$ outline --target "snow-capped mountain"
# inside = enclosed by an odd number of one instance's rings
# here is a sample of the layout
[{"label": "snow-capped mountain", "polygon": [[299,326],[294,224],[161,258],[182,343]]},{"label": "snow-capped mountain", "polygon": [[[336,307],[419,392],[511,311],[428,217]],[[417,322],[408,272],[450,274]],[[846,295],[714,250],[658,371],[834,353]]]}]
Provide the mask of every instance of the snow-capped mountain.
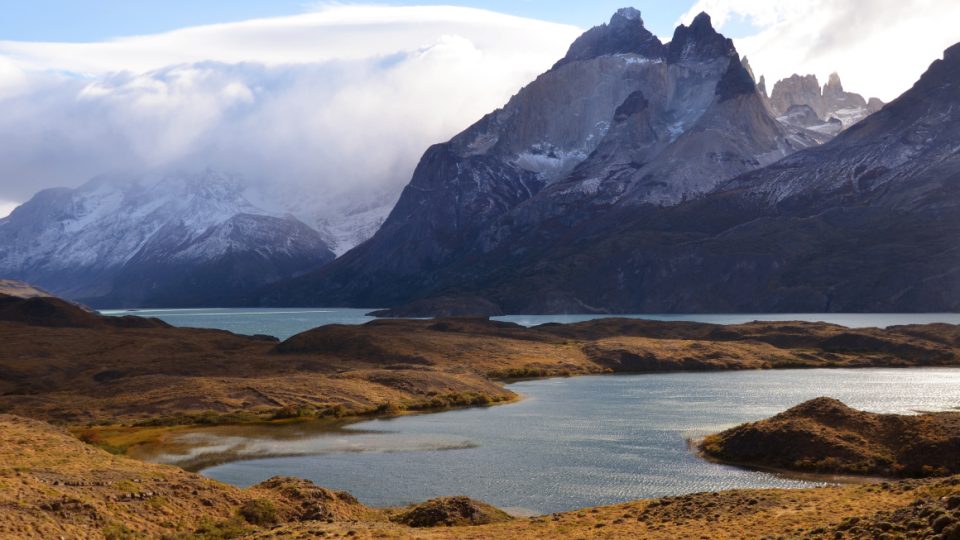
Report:
[{"label": "snow-capped mountain", "polygon": [[[206,305],[231,302],[231,298],[265,284],[295,276],[329,262],[334,256],[319,233],[295,218],[266,211],[250,202],[244,195],[247,186],[242,178],[208,170],[198,173],[161,173],[136,176],[118,175],[98,177],[76,189],[51,189],[40,192],[0,222],[0,275],[28,280],[63,296],[103,305],[129,306],[144,305]],[[227,259],[236,263],[221,279],[204,283],[200,277],[206,269],[222,266]]]},{"label": "snow-capped mountain", "polygon": [[432,273],[463,257],[512,245],[526,232],[553,222],[558,235],[614,205],[674,205],[712,190],[721,182],[819,143],[805,131],[775,121],[730,40],[715,31],[708,15],[700,14],[690,25],[678,27],[670,43],[664,44],[646,28],[637,9],[620,9],[608,23],[587,31],[571,45],[566,56],[512,98],[504,107],[491,113],[446,143],[435,145],[426,152],[385,223],[373,238],[312,278],[302,280],[268,301],[289,302],[341,302],[372,305],[404,299],[432,280]]},{"label": "snow-capped mountain", "polygon": [[399,189],[376,186],[336,192],[318,192],[307,186],[294,185],[278,188],[261,183],[254,184],[244,192],[248,200],[254,201],[257,206],[277,215],[292,215],[318,232],[331,250],[339,256],[372,237],[383,223],[399,197]]},{"label": "snow-capped mountain", "polygon": [[[659,46],[633,11],[619,12],[609,24],[587,33],[566,58],[498,110],[447,143],[434,146],[426,153],[393,212],[375,237],[320,271],[274,287],[264,301],[287,304],[302,302],[394,303],[393,315],[614,312],[640,313],[957,311],[960,307],[960,92],[960,43],[947,50],[909,91],[880,110],[851,125],[824,144],[788,153],[803,143],[804,129],[777,121],[731,44],[713,31],[705,15],[677,31],[671,44]],[[825,91],[815,84],[821,105],[834,112],[861,106],[835,79]]]}]

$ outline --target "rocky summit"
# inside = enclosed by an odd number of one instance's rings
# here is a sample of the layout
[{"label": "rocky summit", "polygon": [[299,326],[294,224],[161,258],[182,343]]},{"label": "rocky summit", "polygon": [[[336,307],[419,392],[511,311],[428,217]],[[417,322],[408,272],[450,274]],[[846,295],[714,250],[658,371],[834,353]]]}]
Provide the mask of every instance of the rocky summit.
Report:
[{"label": "rocky summit", "polygon": [[814,134],[834,136],[881,109],[885,104],[877,98],[864,99],[860,94],[846,91],[837,73],[832,73],[826,84],[821,87],[815,75],[794,75],[776,83],[769,98],[762,92],[777,119],[785,124],[808,129]]}]

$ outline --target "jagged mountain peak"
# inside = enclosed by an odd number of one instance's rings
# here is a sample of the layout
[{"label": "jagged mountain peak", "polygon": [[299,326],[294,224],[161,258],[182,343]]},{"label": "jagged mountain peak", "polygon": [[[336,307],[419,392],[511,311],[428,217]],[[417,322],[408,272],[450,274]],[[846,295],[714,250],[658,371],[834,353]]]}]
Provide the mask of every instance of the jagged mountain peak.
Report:
[{"label": "jagged mountain peak", "polygon": [[[802,75],[795,74],[774,84],[769,100],[770,107],[781,122],[797,127],[801,127],[828,139],[840,132],[854,125],[883,106],[881,101],[874,98],[869,102],[859,94],[845,90],[839,75],[834,71],[822,87],[814,74]],[[795,114],[799,107],[807,107],[815,113],[813,118],[805,114]]]},{"label": "jagged mountain peak", "polygon": [[946,49],[944,53],[944,60],[955,62],[960,62],[960,43],[958,43]]},{"label": "jagged mountain peak", "polygon": [[612,17],[609,23],[592,28],[579,37],[571,46],[566,56],[554,66],[558,67],[576,61],[587,60],[603,56],[619,54],[637,54],[650,59],[662,59],[667,51],[659,39],[646,29],[640,11],[631,7],[619,9]]},{"label": "jagged mountain peak", "polygon": [[914,88],[931,88],[943,85],[955,86],[958,81],[957,73],[960,72],[960,42],[950,47],[944,51],[943,58],[935,60],[914,86]]},{"label": "jagged mountain peak", "polygon": [[745,56],[741,59],[741,63],[748,73],[753,80],[756,81],[756,77],[751,65],[748,59],[749,58]]},{"label": "jagged mountain peak", "polygon": [[641,12],[637,9],[633,7],[625,7],[617,10],[617,11],[613,16],[611,20],[611,26],[621,21],[638,21],[642,26],[643,22]]},{"label": "jagged mountain peak", "polygon": [[827,93],[828,91],[839,92],[843,92],[843,86],[839,75],[837,72],[833,72],[829,75],[828,81],[824,87],[824,93]]},{"label": "jagged mountain peak", "polygon": [[690,25],[690,28],[700,32],[713,32],[712,19],[709,14],[705,12],[700,12],[693,20]]},{"label": "jagged mountain peak", "polygon": [[725,37],[714,29],[710,16],[706,13],[702,12],[693,19],[689,26],[683,25],[678,26],[675,30],[673,38],[668,45],[667,59],[671,63],[678,63],[684,61],[707,61],[722,57],[731,57],[737,54],[732,40]]}]

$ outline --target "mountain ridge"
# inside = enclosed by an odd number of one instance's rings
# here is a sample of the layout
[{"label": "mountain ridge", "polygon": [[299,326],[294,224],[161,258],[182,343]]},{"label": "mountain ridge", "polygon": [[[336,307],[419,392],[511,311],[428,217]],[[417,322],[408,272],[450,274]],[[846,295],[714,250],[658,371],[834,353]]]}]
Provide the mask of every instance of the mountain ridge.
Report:
[{"label": "mountain ridge", "polygon": [[[958,185],[960,181],[958,77],[960,44],[948,49],[907,93],[822,146],[813,147],[719,183],[712,190],[671,206],[646,202],[589,207],[572,202],[570,208],[524,221],[522,213],[513,212],[482,232],[480,245],[462,247],[453,260],[406,277],[381,274],[360,284],[358,297],[369,302],[389,287],[407,294],[384,298],[400,308],[386,312],[393,315],[428,315],[441,304],[445,314],[629,312],[818,312],[955,311],[960,309],[960,253],[950,240],[960,235]],[[296,291],[306,295],[340,285],[335,266],[294,283]],[[528,209],[563,183],[553,184],[517,208]],[[362,260],[353,253],[351,274],[367,280]],[[643,113],[646,96],[625,102],[629,112]],[[597,191],[584,196],[596,202]]]},{"label": "mountain ridge", "polygon": [[270,304],[307,303],[370,305],[413,300],[407,292],[435,282],[431,276],[461,259],[481,257],[499,248],[525,229],[547,226],[554,219],[568,229],[613,205],[676,204],[712,189],[722,181],[818,143],[801,132],[779,124],[766,109],[731,40],[717,33],[705,12],[675,31],[673,40],[665,46],[645,29],[640,14],[617,12],[608,24],[590,30],[574,43],[567,57],[517,94],[508,103],[452,139],[427,151],[391,215],[374,237],[319,273],[265,293],[262,301]]},{"label": "mountain ridge", "polygon": [[[101,176],[76,189],[45,189],[0,222],[0,275],[28,280],[54,292],[92,305],[114,307],[228,305],[239,301],[234,297],[270,282],[289,278],[331,261],[334,257],[318,233],[291,216],[276,216],[251,204],[244,194],[245,187],[241,178],[209,170],[196,173],[167,173],[154,177]],[[216,267],[222,275],[210,275]]]}]

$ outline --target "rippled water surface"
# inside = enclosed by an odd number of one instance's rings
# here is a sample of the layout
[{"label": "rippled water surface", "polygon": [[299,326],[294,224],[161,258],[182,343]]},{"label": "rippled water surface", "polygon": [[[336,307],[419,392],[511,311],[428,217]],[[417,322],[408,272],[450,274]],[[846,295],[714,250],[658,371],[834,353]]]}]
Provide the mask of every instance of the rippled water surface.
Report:
[{"label": "rippled water surface", "polygon": [[306,477],[326,487],[350,491],[368,504],[382,506],[403,504],[443,495],[465,494],[503,507],[543,513],[641,498],[710,490],[750,487],[800,487],[812,483],[705,462],[689,451],[686,441],[743,422],[767,417],[805,400],[822,395],[836,397],[855,407],[880,412],[908,413],[919,410],[942,410],[960,407],[960,369],[871,369],[863,370],[804,370],[583,377],[524,382],[509,387],[527,398],[511,405],[364,422],[349,427],[358,433],[294,433],[303,427],[291,426],[284,435],[257,434],[243,441],[209,433],[191,434],[206,438],[208,446],[239,444],[239,455],[255,456],[263,452],[296,456],[241,460],[203,470],[204,475],[244,487],[276,475]]}]

